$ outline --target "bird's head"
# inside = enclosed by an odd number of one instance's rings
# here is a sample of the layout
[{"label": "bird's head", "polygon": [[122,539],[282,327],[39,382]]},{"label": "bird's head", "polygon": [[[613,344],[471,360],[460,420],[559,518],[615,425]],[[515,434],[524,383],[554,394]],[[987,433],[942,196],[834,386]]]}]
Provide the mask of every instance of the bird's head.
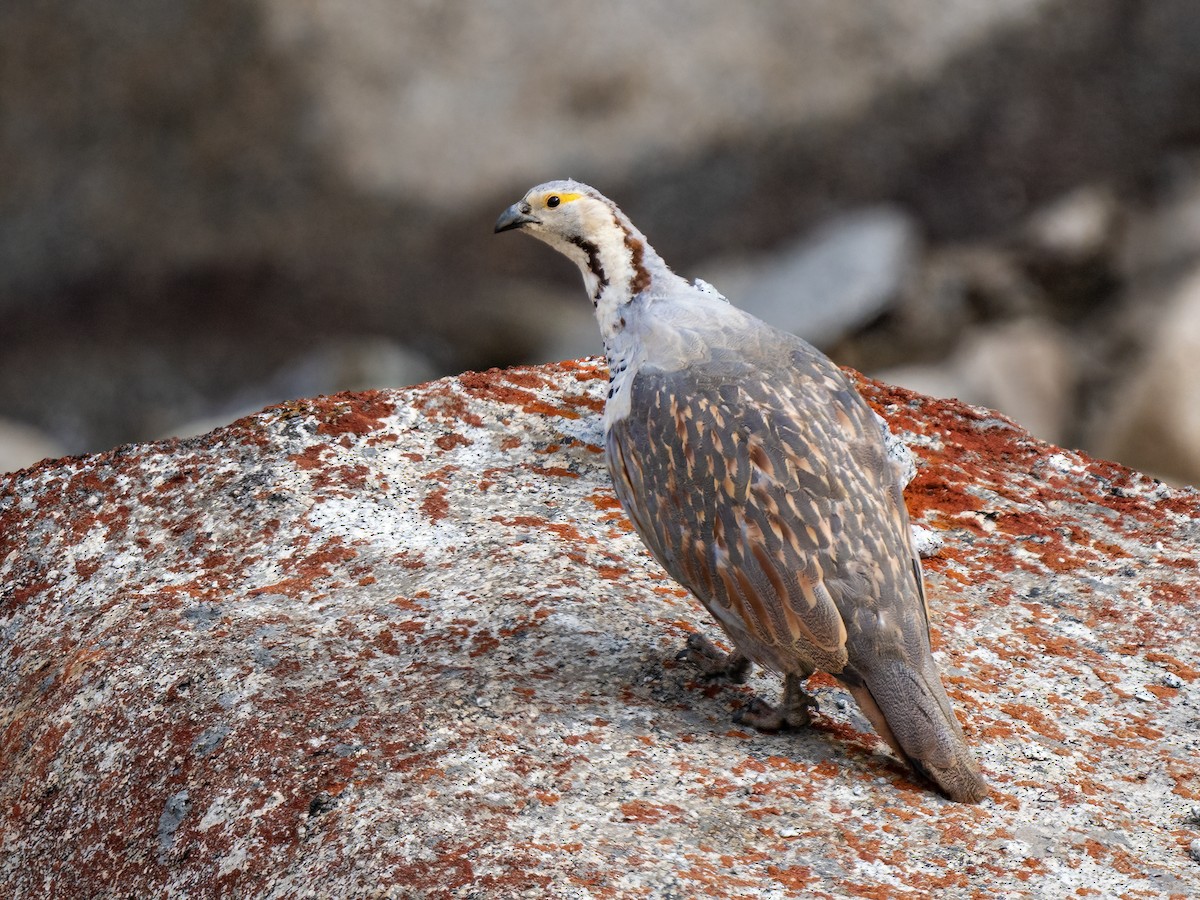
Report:
[{"label": "bird's head", "polygon": [[647,287],[651,280],[648,265],[661,262],[640,233],[614,203],[587,185],[569,179],[549,182],[533,187],[522,199],[505,210],[496,222],[495,232],[520,229],[550,245],[578,264],[595,304],[610,285],[626,300]]},{"label": "bird's head", "polygon": [[559,180],[545,183],[532,188],[522,199],[505,210],[496,222],[495,232],[521,229],[564,252],[568,252],[562,245],[577,245],[581,241],[594,241],[605,231],[618,227],[615,205],[593,188],[572,180]]}]

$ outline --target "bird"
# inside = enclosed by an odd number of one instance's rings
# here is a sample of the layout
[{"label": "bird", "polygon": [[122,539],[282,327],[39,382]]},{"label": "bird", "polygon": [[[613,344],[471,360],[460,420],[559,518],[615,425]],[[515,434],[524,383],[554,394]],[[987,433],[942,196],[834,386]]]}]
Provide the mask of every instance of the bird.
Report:
[{"label": "bird", "polygon": [[738,713],[741,723],[767,732],[808,726],[817,701],[802,686],[816,670],[828,673],[849,690],[877,733],[902,760],[954,802],[979,803],[989,790],[944,690],[931,650],[929,616],[922,573],[903,499],[903,478],[887,454],[881,422],[833,360],[797,336],[769,325],[731,304],[714,286],[675,274],[617,205],[591,186],[566,178],[537,185],[499,216],[493,232],[520,230],[544,242],[578,264],[601,331],[610,378],[602,418],[607,462],[617,498],[640,538],[660,565],[704,606],[734,646],[728,654],[700,633],[692,633],[679,657],[708,677],[744,683],[754,663],[783,676],[783,697],[777,706],[755,698]]}]

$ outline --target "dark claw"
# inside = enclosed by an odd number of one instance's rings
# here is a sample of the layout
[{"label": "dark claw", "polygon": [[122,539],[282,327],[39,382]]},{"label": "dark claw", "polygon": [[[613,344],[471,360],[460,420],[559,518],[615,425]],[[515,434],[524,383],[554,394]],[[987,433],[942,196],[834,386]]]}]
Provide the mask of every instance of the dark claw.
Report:
[{"label": "dark claw", "polygon": [[817,704],[814,698],[799,689],[799,681],[794,681],[790,690],[785,692],[784,701],[778,706],[773,706],[757,697],[752,698],[745,707],[735,713],[733,721],[737,724],[744,724],[764,732],[776,732],[804,728],[810,724],[812,712],[817,711]]},{"label": "dark claw", "polygon": [[735,652],[730,654],[725,653],[700,633],[693,633],[688,636],[685,648],[676,655],[676,660],[687,663],[696,668],[702,678],[706,680],[724,679],[734,683],[744,683],[749,675],[751,664],[747,658]]},{"label": "dark claw", "polygon": [[733,722],[740,725],[746,725],[760,731],[769,732],[776,732],[784,729],[786,725],[784,718],[777,709],[759,698],[754,697],[741,709],[734,713]]}]

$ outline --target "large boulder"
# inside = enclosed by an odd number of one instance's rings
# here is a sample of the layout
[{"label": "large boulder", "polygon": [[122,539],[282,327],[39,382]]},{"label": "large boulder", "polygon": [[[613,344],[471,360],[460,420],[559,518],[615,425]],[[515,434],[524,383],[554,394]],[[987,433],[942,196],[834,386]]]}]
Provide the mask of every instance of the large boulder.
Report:
[{"label": "large boulder", "polygon": [[43,464],[0,480],[0,896],[13,897],[663,897],[902,896],[1196,896],[1200,872],[1187,847],[1199,834],[1200,604],[1196,601],[1200,494],[1167,488],[1122,467],[1040,443],[999,415],[859,379],[860,387],[919,459],[907,497],[915,521],[941,534],[944,549],[926,561],[935,652],[961,719],[994,791],[981,806],[954,805],[912,779],[828,676],[814,679],[822,711],[811,729],[772,737],[731,725],[731,711],[779,684],[761,673],[745,686],[706,685],[673,657],[692,629],[715,630],[697,604],[659,570],[633,535],[609,488],[597,415],[607,382],[597,361],[463,375],[403,391],[350,394],[284,404],[206,435]]}]

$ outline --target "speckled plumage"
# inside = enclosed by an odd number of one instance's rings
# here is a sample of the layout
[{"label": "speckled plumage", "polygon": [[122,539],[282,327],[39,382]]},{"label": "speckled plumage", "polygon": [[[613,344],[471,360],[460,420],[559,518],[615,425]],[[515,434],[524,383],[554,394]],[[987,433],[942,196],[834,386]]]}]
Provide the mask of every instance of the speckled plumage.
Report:
[{"label": "speckled plumage", "polygon": [[988,793],[939,680],[930,649],[928,611],[898,474],[888,459],[877,419],[840,370],[811,345],[737,310],[706,283],[689,283],[672,272],[615,205],[588,186],[565,180],[538,186],[501,216],[496,231],[520,227],[562,251],[580,265],[605,341],[611,383],[605,415],[606,449],[617,495],[644,543],[669,573],[701,601],[737,647],[728,657],[698,636],[684,653],[707,673],[743,678],[751,659],[785,676],[785,697],[778,711],[760,703],[743,717],[762,728],[803,724],[814,701],[803,692],[800,682],[817,670],[830,672],[849,688],[878,731],[898,754],[955,800],[977,801]]}]

